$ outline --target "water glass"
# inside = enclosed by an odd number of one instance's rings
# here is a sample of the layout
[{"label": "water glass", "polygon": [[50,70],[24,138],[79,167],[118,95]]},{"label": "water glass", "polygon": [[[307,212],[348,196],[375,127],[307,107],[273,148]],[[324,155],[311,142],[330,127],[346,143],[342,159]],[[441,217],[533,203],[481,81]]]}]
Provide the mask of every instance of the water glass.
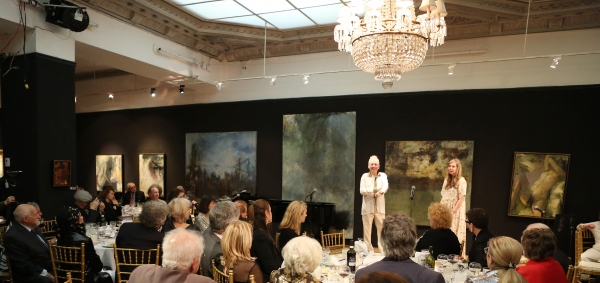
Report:
[{"label": "water glass", "polygon": [[351,274],[350,269],[350,267],[346,265],[340,265],[337,267],[338,275],[343,278],[342,279],[347,277],[347,276]]},{"label": "water glass", "polygon": [[481,273],[482,266],[480,263],[476,262],[473,262],[469,263],[469,274],[472,276],[479,276],[480,271]]},{"label": "water glass", "polygon": [[448,261],[448,256],[444,254],[439,254],[437,258],[437,260],[441,263],[442,267],[443,269]]},{"label": "water glass", "polygon": [[117,227],[116,224],[118,222],[114,221],[110,221],[109,224],[110,222],[110,226],[114,228],[115,227]]},{"label": "water glass", "polygon": [[329,263],[329,259],[330,251],[329,247],[323,247],[322,249],[323,265],[327,265]]}]

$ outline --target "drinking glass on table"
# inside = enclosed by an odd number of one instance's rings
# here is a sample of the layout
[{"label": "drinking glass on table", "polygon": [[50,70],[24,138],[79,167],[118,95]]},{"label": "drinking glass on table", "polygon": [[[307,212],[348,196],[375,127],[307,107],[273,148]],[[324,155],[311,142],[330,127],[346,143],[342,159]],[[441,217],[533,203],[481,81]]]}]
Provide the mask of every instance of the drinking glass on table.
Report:
[{"label": "drinking glass on table", "polygon": [[448,257],[448,262],[450,262],[453,271],[458,271],[458,266],[457,264],[460,259],[458,255],[454,254],[449,254]]},{"label": "drinking glass on table", "polygon": [[351,274],[351,271],[349,266],[345,265],[339,265],[337,268],[338,274],[341,278],[342,276],[342,282],[343,280],[343,279],[347,277],[347,276]]},{"label": "drinking glass on table", "polygon": [[322,263],[323,265],[327,265],[329,263],[329,259],[330,251],[329,247],[323,247],[322,250],[322,256],[323,258]]},{"label": "drinking glass on table", "polygon": [[448,261],[448,256],[444,254],[440,254],[437,256],[437,260],[441,263],[442,267],[443,268],[446,264]]},{"label": "drinking glass on table", "polygon": [[473,262],[469,263],[469,271],[470,275],[474,276],[478,276],[482,268],[482,266],[480,263],[476,262]]}]

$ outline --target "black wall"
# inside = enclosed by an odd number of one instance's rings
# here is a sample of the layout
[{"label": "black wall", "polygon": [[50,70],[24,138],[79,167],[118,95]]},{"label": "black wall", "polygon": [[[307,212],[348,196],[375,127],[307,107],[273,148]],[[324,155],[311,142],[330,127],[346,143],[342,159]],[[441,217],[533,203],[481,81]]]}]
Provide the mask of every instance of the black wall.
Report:
[{"label": "black wall", "polygon": [[385,171],[385,142],[397,140],[475,140],[475,145],[471,207],[481,207],[489,212],[491,219],[490,229],[497,235],[506,235],[518,238],[526,225],[536,220],[507,216],[514,151],[557,153],[568,153],[572,155],[567,185],[565,213],[597,215],[598,190],[594,176],[597,170],[598,155],[595,148],[600,144],[598,129],[600,97],[600,85],[588,86],[433,92],[406,94],[382,94],[323,98],[291,99],[181,106],[83,114],[77,114],[77,153],[80,185],[93,189],[95,180],[95,154],[124,154],[124,182],[132,181],[138,183],[138,153],[150,152],[166,154],[166,189],[173,188],[184,183],[185,169],[185,133],[201,132],[258,131],[257,190],[259,195],[272,198],[281,198],[282,170],[282,115],[289,114],[356,111],[357,123],[355,191],[355,238],[362,235],[360,212],[361,198],[358,190],[361,173],[367,172],[367,158],[373,154],[378,155],[382,163],[381,171]]}]

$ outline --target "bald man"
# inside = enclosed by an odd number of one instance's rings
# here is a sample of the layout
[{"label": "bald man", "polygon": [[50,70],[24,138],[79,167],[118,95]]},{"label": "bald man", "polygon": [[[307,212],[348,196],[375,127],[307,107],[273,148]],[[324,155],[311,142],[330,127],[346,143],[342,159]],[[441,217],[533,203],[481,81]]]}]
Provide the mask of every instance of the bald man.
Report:
[{"label": "bald man", "polygon": [[52,265],[48,246],[43,237],[35,228],[39,226],[41,222],[41,212],[33,206],[28,204],[21,204],[14,210],[14,220],[11,227],[3,236],[3,241],[7,255],[11,263],[13,282],[36,282],[47,283],[54,282],[54,278],[52,274]]}]

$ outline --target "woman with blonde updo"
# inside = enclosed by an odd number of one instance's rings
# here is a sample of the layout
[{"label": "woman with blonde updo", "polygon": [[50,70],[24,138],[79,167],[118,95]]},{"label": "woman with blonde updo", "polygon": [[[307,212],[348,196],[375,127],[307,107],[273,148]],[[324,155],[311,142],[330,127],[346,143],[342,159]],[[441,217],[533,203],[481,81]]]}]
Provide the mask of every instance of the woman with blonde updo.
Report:
[{"label": "woman with blonde updo", "polygon": [[263,276],[259,266],[250,255],[250,251],[252,244],[252,226],[246,222],[238,220],[229,224],[225,230],[222,237],[221,243],[224,261],[224,272],[228,272],[229,269],[233,270],[234,282],[249,282],[250,275],[254,275],[254,280],[257,282],[263,282]]},{"label": "woman with blonde updo", "polygon": [[523,253],[523,248],[519,242],[509,237],[502,236],[491,238],[488,243],[488,247],[485,248],[487,263],[492,270],[481,276],[469,278],[465,283],[527,283],[524,277],[518,273],[515,269],[520,260]]}]

